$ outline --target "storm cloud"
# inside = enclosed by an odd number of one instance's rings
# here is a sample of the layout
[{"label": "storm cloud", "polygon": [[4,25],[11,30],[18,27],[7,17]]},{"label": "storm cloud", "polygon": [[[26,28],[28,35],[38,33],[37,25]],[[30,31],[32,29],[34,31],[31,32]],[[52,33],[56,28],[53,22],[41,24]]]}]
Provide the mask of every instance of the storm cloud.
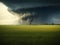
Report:
[{"label": "storm cloud", "polygon": [[28,0],[30,1],[26,0],[1,0],[1,2],[5,4],[8,8],[7,10],[12,14],[15,15],[20,16],[20,20],[18,22],[21,24],[26,24],[24,23],[29,24],[52,24],[52,23],[56,24],[60,24],[60,17],[59,19],[60,15],[60,1],[58,0]]},{"label": "storm cloud", "polygon": [[[22,20],[26,21],[27,19],[31,19],[29,20],[31,24],[52,24],[52,23],[56,24],[60,24],[60,17],[59,19],[60,15],[60,6],[55,7],[57,6],[47,6],[45,7],[37,7],[29,8],[25,8],[14,10],[10,10],[14,13],[11,14],[15,13],[19,15],[22,13],[22,17],[23,15]],[[25,13],[25,17],[24,15]],[[57,20],[57,21],[56,22],[56,20]]]}]

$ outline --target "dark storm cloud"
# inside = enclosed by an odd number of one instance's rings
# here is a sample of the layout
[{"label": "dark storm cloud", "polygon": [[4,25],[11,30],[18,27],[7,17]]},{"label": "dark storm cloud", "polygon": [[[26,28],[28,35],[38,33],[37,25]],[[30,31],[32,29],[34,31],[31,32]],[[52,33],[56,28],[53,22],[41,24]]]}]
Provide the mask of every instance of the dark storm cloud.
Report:
[{"label": "dark storm cloud", "polygon": [[[14,12],[19,14],[20,13],[25,13],[25,14],[29,12],[30,12],[31,15],[30,16],[26,16],[21,19],[25,20],[30,19],[30,23],[31,22],[34,20],[38,19],[38,22],[36,21],[38,24],[41,23],[43,24],[48,23],[48,24],[53,22],[55,19],[59,20],[60,20],[60,18],[57,17],[60,17],[60,12],[59,14],[60,10],[60,6],[55,7],[57,6],[48,6],[46,7],[38,7],[28,8],[24,8],[16,10],[11,10]],[[34,15],[32,14],[34,11]],[[33,25],[35,23],[34,21]],[[52,20],[52,18],[53,18],[53,19]],[[58,18],[59,19],[57,19],[57,18]],[[50,20],[50,21],[49,22],[49,20]],[[54,23],[55,23],[55,22],[54,21]],[[60,22],[59,21],[59,23],[60,23]]]},{"label": "dark storm cloud", "polygon": [[[3,2],[4,4],[8,6],[8,9],[16,13],[23,13],[23,12],[26,13],[26,10],[27,12],[31,12],[32,13],[32,12],[35,12],[35,16],[31,16],[30,17],[28,16],[23,18],[24,20],[28,18],[32,19],[31,21],[33,20],[32,18],[34,18],[35,21],[37,17],[39,21],[38,22],[41,20],[41,23],[46,23],[47,22],[47,23],[50,23],[49,21],[47,21],[48,19],[53,16],[56,16],[56,15],[54,15],[54,13],[56,13],[60,11],[60,6],[59,6],[60,5],[60,1],[59,0],[0,0],[1,2]],[[32,15],[32,14],[31,14]],[[53,15],[52,14],[53,14]],[[36,22],[37,22],[37,21]],[[35,22],[34,22],[35,23]]]}]

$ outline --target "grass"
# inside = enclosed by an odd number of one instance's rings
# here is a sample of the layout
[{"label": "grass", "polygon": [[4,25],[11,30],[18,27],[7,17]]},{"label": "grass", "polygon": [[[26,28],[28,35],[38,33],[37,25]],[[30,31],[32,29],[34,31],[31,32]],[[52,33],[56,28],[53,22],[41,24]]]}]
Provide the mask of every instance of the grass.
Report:
[{"label": "grass", "polygon": [[59,42],[60,44],[60,26],[58,25],[20,25],[22,26],[18,25],[13,26],[15,25],[0,25],[0,45],[60,45]]}]

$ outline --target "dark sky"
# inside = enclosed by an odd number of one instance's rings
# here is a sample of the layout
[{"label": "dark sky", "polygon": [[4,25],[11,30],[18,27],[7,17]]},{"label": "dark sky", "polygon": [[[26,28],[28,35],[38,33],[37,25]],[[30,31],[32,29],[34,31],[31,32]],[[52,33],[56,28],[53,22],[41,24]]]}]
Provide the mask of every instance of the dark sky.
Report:
[{"label": "dark sky", "polygon": [[10,2],[14,2],[12,3],[20,2],[18,3],[25,2],[35,2],[46,3],[59,3],[60,1],[58,0],[0,0],[0,1],[4,1],[7,2],[5,1]]},{"label": "dark sky", "polygon": [[9,7],[13,9],[22,8],[26,8],[39,6],[43,6],[54,5],[60,5],[60,0],[0,0],[0,1],[4,3]]},{"label": "dark sky", "polygon": [[2,2],[3,2],[8,6],[13,7],[14,8],[17,4],[17,8],[20,4],[21,7],[28,7],[37,6],[41,5],[40,6],[53,5],[60,5],[60,0],[0,0]]},{"label": "dark sky", "polygon": [[[43,23],[45,19],[47,19],[48,17],[47,15],[52,15],[52,16],[55,15],[56,16],[57,15],[57,12],[60,12],[60,0],[0,0],[1,2],[3,2],[4,4],[7,5],[8,7],[11,8],[12,10],[17,10],[22,8],[31,8],[31,7],[45,7],[45,8],[42,8],[41,12],[44,16],[41,16],[43,20]],[[48,9],[46,7],[48,7],[48,6],[56,6],[54,10],[54,7],[51,8],[49,7],[50,9]],[[58,11],[56,12],[56,15],[55,15],[55,11]],[[58,5],[59,7],[57,7]],[[57,8],[56,8],[57,7]],[[58,8],[59,8],[59,9]],[[50,9],[51,9],[51,10]],[[58,9],[58,10],[57,9]],[[53,13],[52,13],[53,12]],[[60,14],[60,13],[59,13]]]}]

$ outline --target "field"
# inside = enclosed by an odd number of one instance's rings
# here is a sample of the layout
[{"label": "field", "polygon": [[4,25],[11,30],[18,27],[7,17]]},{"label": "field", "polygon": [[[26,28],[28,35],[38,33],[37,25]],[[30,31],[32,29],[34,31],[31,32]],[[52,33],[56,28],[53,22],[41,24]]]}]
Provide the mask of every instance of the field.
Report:
[{"label": "field", "polygon": [[12,25],[0,25],[0,45],[60,45],[60,25],[14,25],[16,26]]}]

